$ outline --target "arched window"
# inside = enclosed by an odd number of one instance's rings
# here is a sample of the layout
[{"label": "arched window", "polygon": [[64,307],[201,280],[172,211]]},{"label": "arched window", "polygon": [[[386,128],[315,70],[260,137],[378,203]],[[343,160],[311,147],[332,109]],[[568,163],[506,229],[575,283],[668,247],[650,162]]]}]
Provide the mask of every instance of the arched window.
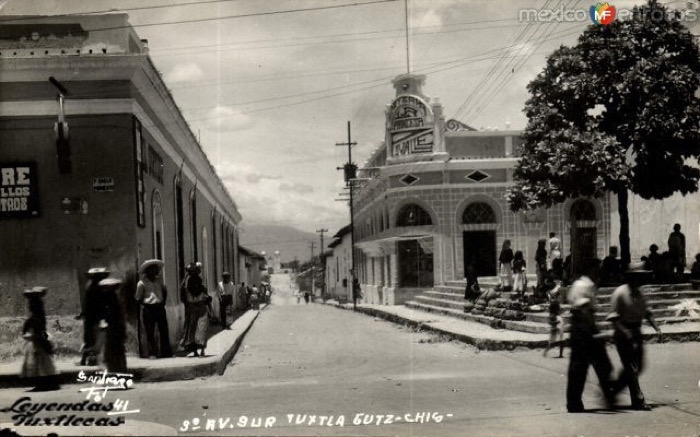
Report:
[{"label": "arched window", "polygon": [[160,192],[158,190],[154,190],[152,197],[152,209],[153,231],[153,253],[155,258],[162,260],[164,260],[163,233],[163,220],[162,201]]},{"label": "arched window", "polygon": [[432,225],[432,219],[428,212],[421,207],[415,204],[407,204],[400,209],[397,215],[396,226],[417,226]]},{"label": "arched window", "polygon": [[214,210],[211,215],[212,243],[211,241],[212,256],[213,278],[214,283],[217,283],[219,278],[218,261],[218,251],[217,230],[216,213]]},{"label": "arched window", "polygon": [[487,202],[473,202],[466,207],[462,215],[462,224],[484,224],[497,223],[496,215],[492,207]]},{"label": "arched window", "polygon": [[579,199],[574,202],[571,206],[570,211],[570,215],[573,221],[596,221],[596,210],[595,205],[591,202],[587,200],[583,199]]},{"label": "arched window", "polygon": [[[184,205],[182,187],[179,175],[174,178],[175,211],[176,250],[177,260],[178,283],[183,280],[185,273],[185,259],[184,236]],[[179,298],[179,293],[175,293],[176,299],[177,301]]]},{"label": "arched window", "polygon": [[192,261],[198,261],[198,246],[197,217],[196,194],[196,190],[192,190],[190,193],[190,213],[191,225],[192,247]]}]

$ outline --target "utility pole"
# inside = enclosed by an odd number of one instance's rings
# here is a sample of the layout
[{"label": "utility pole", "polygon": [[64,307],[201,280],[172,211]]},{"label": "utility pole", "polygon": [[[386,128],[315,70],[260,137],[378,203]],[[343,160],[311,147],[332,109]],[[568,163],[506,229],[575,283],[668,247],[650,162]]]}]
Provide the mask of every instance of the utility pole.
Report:
[{"label": "utility pole", "polygon": [[309,242],[311,253],[311,295],[314,296],[315,292],[315,267],[314,250],[315,242],[311,241],[312,242]]},{"label": "utility pole", "polygon": [[352,141],[351,136],[351,124],[349,120],[347,123],[347,142],[336,143],[336,146],[340,146],[347,147],[348,151],[348,162],[342,167],[337,169],[343,169],[346,186],[349,190],[350,227],[351,249],[351,279],[350,284],[352,294],[353,308],[356,311],[357,293],[355,289],[355,284],[358,279],[356,278],[355,259],[354,236],[353,184],[355,179],[356,179],[357,165],[352,162],[352,155],[351,151],[352,147],[358,143]]},{"label": "utility pole", "polygon": [[325,249],[324,242],[324,233],[329,230],[321,228],[315,231],[320,234],[320,256],[319,254],[320,263],[323,273],[321,277],[323,280],[323,284],[321,290],[321,298],[325,303],[325,289],[326,291],[325,284],[325,262],[324,253]]}]

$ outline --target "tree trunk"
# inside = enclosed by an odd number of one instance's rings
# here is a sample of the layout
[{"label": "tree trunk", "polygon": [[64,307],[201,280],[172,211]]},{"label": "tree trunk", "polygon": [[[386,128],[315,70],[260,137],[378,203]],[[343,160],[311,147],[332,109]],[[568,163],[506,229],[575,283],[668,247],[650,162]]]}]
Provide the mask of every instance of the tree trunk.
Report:
[{"label": "tree trunk", "polygon": [[627,270],[631,261],[630,247],[629,224],[628,198],[629,194],[627,189],[622,189],[617,193],[618,201],[618,207],[620,222],[620,228],[619,239],[621,263],[623,271]]}]

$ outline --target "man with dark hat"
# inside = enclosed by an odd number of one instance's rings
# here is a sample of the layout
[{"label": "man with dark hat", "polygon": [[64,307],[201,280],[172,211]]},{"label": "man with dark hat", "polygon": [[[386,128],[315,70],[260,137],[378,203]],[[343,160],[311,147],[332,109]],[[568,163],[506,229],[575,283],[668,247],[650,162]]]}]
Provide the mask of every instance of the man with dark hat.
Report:
[{"label": "man with dark hat", "polygon": [[646,403],[644,395],[639,384],[639,376],[643,369],[643,339],[641,329],[642,321],[646,318],[659,335],[661,331],[655,322],[651,312],[646,303],[646,299],[639,287],[639,277],[629,273],[626,278],[627,283],[615,289],[611,297],[611,313],[605,318],[612,322],[614,327],[614,339],[623,368],[614,388],[615,393],[629,387],[632,408],[636,410],[651,410],[650,406]]},{"label": "man with dark hat", "polygon": [[98,343],[100,321],[104,319],[104,305],[100,291],[99,282],[109,276],[109,271],[103,267],[98,267],[88,270],[87,275],[88,280],[85,293],[84,307],[81,316],[83,320],[83,344],[80,365],[87,365],[92,366],[97,365],[97,357],[99,353],[100,346]]},{"label": "man with dark hat", "polygon": [[[164,262],[155,258],[144,262],[141,266],[139,270],[143,275],[137,286],[135,298],[141,305],[142,311],[143,322],[148,344],[147,347],[148,356],[152,359],[158,357],[168,357],[172,356],[172,351],[170,346],[168,324],[165,309],[165,304],[167,300],[167,290],[160,276],[160,272]],[[156,325],[158,329],[160,338],[160,354],[158,354],[158,349],[155,339],[155,331]]]}]

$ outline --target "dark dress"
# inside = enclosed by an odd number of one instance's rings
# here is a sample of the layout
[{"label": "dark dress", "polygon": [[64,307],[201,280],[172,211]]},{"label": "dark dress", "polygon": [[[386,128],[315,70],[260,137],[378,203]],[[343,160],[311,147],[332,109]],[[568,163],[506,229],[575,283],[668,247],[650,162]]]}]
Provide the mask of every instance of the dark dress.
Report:
[{"label": "dark dress", "polygon": [[126,331],[123,316],[117,295],[114,290],[108,290],[104,292],[103,297],[105,304],[105,320],[107,324],[104,343],[104,352],[103,357],[105,366],[109,372],[118,373],[125,373],[127,368],[124,343],[126,339]]},{"label": "dark dress", "polygon": [[52,356],[54,352],[52,344],[48,339],[48,335],[46,331],[46,323],[45,318],[33,315],[26,320],[24,324],[22,333],[26,341],[24,351],[24,360],[21,372],[21,378],[29,378],[39,383],[46,382],[57,375]]},{"label": "dark dress", "polygon": [[104,317],[104,303],[102,300],[101,292],[98,284],[100,280],[90,280],[86,288],[85,301],[85,305],[83,313],[83,346],[81,360],[81,365],[97,365],[97,357],[100,351],[99,337],[100,333],[99,323]]},{"label": "dark dress", "polygon": [[209,323],[209,303],[211,299],[208,294],[200,276],[190,274],[184,280],[183,288],[185,299],[186,312],[184,345],[187,351],[193,351],[197,349],[205,349],[207,341],[207,334]]}]

